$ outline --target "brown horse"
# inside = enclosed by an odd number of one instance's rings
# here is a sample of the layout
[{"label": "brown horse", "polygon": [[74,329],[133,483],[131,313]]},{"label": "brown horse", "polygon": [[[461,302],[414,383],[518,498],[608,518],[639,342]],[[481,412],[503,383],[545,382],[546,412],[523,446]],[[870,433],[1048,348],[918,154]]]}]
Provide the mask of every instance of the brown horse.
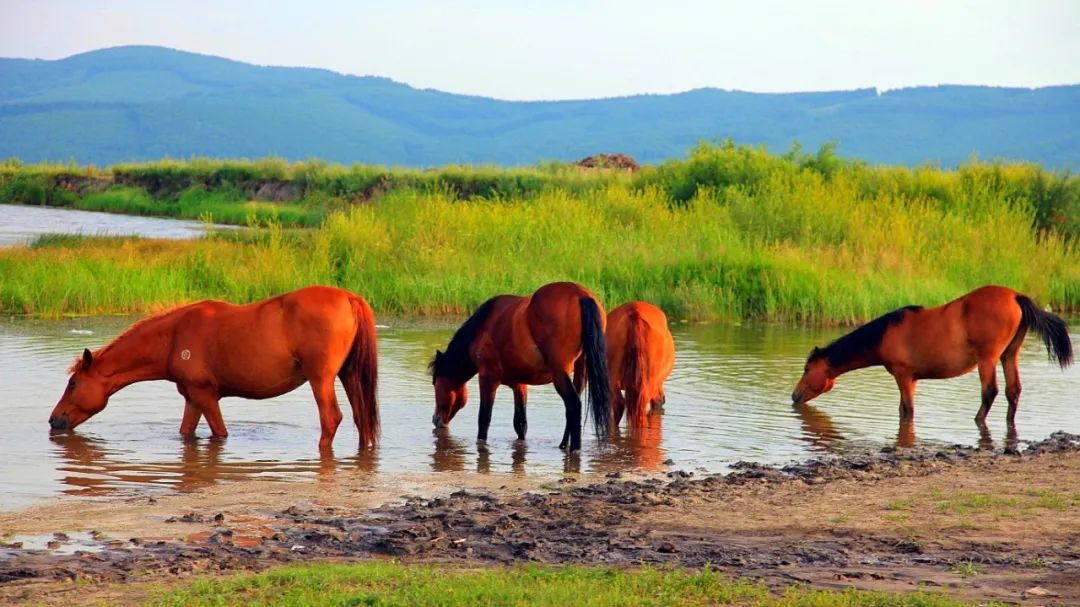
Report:
[{"label": "brown horse", "polygon": [[576,283],[562,282],[544,285],[531,296],[498,295],[483,303],[452,337],[445,353],[437,351],[429,367],[435,388],[436,408],[432,420],[436,427],[448,425],[467,400],[466,382],[478,374],[480,394],[478,445],[485,446],[496,392],[499,385],[508,385],[514,393],[514,428],[520,440],[526,436],[526,386],[552,383],[565,403],[566,423],[560,449],[579,450],[581,441],[581,393],[587,380],[591,413],[597,434],[603,438],[608,432],[610,398],[604,339],[605,315],[602,307],[591,293]]},{"label": "brown horse", "polygon": [[610,374],[614,424],[618,425],[625,409],[629,426],[633,428],[644,428],[647,424],[647,416],[651,408],[663,405],[666,399],[663,384],[672,371],[675,358],[674,342],[664,313],[654,305],[638,301],[632,301],[619,306],[608,314],[606,337],[608,370]]},{"label": "brown horse", "polygon": [[48,420],[53,430],[71,430],[105,408],[110,396],[127,385],[148,380],[174,381],[186,404],[179,432],[191,437],[203,415],[215,437],[228,436],[218,400],[229,395],[261,400],[282,395],[309,381],[318,407],[321,426],[320,448],[329,448],[342,417],[334,390],[334,376],[341,379],[350,402],[362,446],[376,443],[380,429],[376,397],[377,357],[374,315],[365,300],[351,292],[329,287],[313,286],[255,303],[240,306],[218,301],[198,302],[144,319],[95,353],[86,350],[72,367],[67,387]]},{"label": "brown horse", "polygon": [[936,308],[910,306],[893,311],[858,328],[823,348],[814,348],[807,359],[803,374],[792,395],[794,403],[804,403],[831,389],[838,375],[860,368],[882,365],[894,376],[901,393],[900,416],[902,421],[913,419],[915,386],[918,380],[952,378],[978,368],[982,387],[982,404],[975,421],[982,426],[998,392],[995,365],[1000,360],[1004,369],[1008,403],[1007,422],[1013,426],[1021,391],[1018,364],[1019,351],[1027,332],[1031,329],[1041,336],[1051,358],[1064,368],[1072,363],[1073,351],[1066,324],[1058,317],[1039,308],[1030,298],[1004,287],[986,286]]}]

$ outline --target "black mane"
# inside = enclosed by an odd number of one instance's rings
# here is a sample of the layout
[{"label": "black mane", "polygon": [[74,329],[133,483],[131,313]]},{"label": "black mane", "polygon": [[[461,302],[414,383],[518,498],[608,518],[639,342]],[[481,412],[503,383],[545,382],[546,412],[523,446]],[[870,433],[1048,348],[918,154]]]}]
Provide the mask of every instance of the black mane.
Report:
[{"label": "black mane", "polygon": [[890,312],[875,319],[859,327],[847,334],[835,340],[822,349],[815,348],[810,355],[807,362],[827,357],[830,367],[844,366],[868,350],[880,344],[888,328],[900,322],[906,313],[921,310],[922,306],[910,305]]},{"label": "black mane", "polygon": [[467,380],[477,373],[477,368],[469,353],[469,349],[481,326],[490,314],[497,299],[503,296],[495,296],[484,302],[457,330],[449,343],[445,352],[437,353],[427,366],[432,377],[448,377],[454,379]]}]

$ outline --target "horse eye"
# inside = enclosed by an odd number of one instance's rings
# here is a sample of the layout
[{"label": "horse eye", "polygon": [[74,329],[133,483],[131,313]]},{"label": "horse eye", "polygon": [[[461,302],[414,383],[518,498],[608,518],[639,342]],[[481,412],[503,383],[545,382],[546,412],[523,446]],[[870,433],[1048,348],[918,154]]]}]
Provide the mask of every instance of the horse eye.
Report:
[{"label": "horse eye", "polygon": [[68,383],[68,388],[71,389],[75,387],[76,383],[77,382],[73,379],[70,379]]}]

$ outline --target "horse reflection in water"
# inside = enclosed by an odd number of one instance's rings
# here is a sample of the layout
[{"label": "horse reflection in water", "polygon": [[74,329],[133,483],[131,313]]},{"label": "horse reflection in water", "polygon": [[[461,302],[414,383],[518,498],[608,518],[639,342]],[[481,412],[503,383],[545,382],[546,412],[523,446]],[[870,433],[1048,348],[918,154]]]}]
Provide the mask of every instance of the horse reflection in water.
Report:
[{"label": "horse reflection in water", "polygon": [[839,431],[829,415],[820,409],[807,403],[798,403],[793,405],[792,409],[801,422],[802,428],[801,439],[809,443],[814,450],[832,452],[837,447],[837,443],[844,440],[843,434]]},{"label": "horse reflection in water", "polygon": [[58,469],[68,473],[60,481],[69,487],[64,494],[87,496],[100,496],[149,487],[170,488],[184,494],[224,482],[237,481],[269,476],[316,475],[323,479],[330,479],[338,468],[345,467],[367,473],[377,473],[377,455],[370,450],[365,450],[353,458],[336,459],[331,455],[325,455],[316,461],[276,462],[226,461],[225,440],[213,438],[203,440],[189,439],[178,441],[181,447],[179,460],[167,459],[160,461],[124,461],[125,451],[110,448],[106,441],[77,434],[57,434],[49,437],[64,463]]},{"label": "horse reflection in water", "polygon": [[[469,456],[473,451],[468,444],[454,437],[450,433],[446,427],[433,430],[434,440],[431,468],[433,472],[464,472],[468,468]],[[511,459],[511,472],[516,475],[522,475],[526,473],[526,462],[528,450],[526,441],[517,440],[512,442]],[[487,474],[491,472],[491,454],[489,449],[476,450],[476,473]]]},{"label": "horse reflection in water", "polygon": [[644,427],[622,429],[618,427],[612,429],[610,444],[601,446],[594,455],[589,465],[590,470],[601,473],[624,471],[628,469],[643,472],[660,472],[666,468],[663,462],[668,458],[661,447],[663,416],[659,414],[651,414],[646,418]]}]

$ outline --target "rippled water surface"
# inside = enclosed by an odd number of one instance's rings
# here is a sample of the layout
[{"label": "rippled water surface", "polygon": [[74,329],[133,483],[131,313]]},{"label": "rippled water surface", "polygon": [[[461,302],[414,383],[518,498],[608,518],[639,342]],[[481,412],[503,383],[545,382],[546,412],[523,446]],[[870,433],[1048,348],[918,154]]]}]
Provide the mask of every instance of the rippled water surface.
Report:
[{"label": "rippled water surface", "polygon": [[[488,454],[475,449],[476,403],[474,398],[446,432],[432,431],[433,394],[425,366],[435,348],[444,346],[457,324],[380,319],[380,392],[384,440],[374,452],[356,453],[357,435],[347,412],[336,438],[334,459],[319,459],[317,445],[319,430],[314,402],[307,386],[267,402],[225,398],[221,407],[231,435],[224,441],[211,441],[205,424],[199,428],[200,440],[184,442],[177,435],[183,404],[172,383],[154,382],[132,386],[115,395],[106,410],[80,427],[75,435],[50,437],[46,420],[66,381],[68,366],[84,347],[97,348],[126,328],[134,318],[42,320],[0,318],[0,508],[12,509],[56,494],[103,495],[119,492],[187,491],[212,484],[259,477],[310,478],[329,468],[361,474],[386,475],[401,472],[478,471],[492,474],[549,475],[565,471],[602,472],[617,470],[661,471],[670,468],[720,470],[740,459],[779,463],[853,446],[894,444],[898,434],[898,394],[892,379],[882,368],[862,370],[839,378],[836,389],[805,408],[793,409],[788,398],[809,349],[841,334],[837,329],[799,329],[774,326],[674,325],[678,361],[668,384],[666,410],[641,437],[622,434],[606,445],[586,437],[581,457],[566,458],[557,448],[563,424],[563,406],[551,386],[530,387],[528,441],[518,445],[512,427],[512,395],[501,388],[494,411]],[[1049,363],[1036,340],[1028,338],[1021,364],[1024,392],[1018,418],[1020,439],[1041,439],[1054,430],[1080,431],[1076,394],[1080,393],[1080,366],[1064,371]],[[972,420],[980,402],[977,373],[952,380],[920,382],[916,409],[918,442],[975,444],[981,437]],[[992,436],[1000,447],[1005,433],[1003,395],[989,417]]]},{"label": "rippled water surface", "polygon": [[96,235],[135,235],[157,238],[194,238],[204,234],[204,223],[195,221],[113,214],[51,207],[0,204],[0,247],[29,242],[39,235],[47,233]]}]

